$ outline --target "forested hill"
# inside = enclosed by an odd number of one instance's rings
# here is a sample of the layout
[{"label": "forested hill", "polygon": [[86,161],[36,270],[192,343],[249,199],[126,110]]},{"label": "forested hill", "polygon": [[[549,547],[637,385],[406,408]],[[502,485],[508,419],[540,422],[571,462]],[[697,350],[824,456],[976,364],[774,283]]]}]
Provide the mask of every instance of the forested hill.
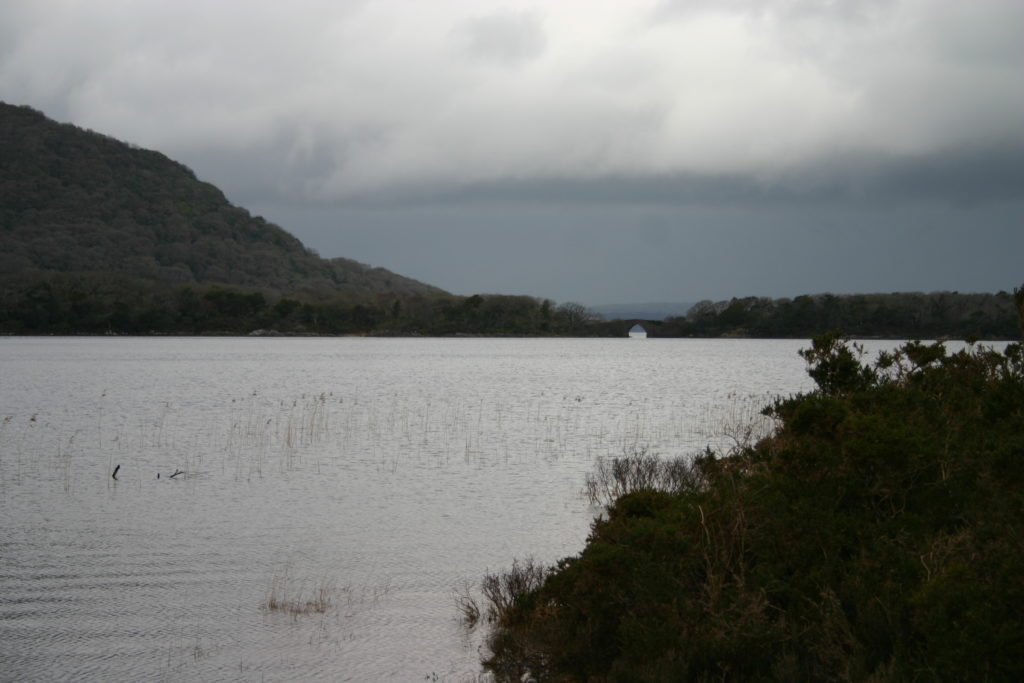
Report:
[{"label": "forested hill", "polygon": [[281,228],[229,203],[219,188],[197,179],[193,171],[155,151],[140,149],[101,134],[53,121],[29,107],[0,104],[0,274],[39,278],[42,273],[100,273],[171,285],[217,283],[281,293],[302,291],[341,294],[443,295],[443,291],[434,287],[347,259],[322,259]]}]

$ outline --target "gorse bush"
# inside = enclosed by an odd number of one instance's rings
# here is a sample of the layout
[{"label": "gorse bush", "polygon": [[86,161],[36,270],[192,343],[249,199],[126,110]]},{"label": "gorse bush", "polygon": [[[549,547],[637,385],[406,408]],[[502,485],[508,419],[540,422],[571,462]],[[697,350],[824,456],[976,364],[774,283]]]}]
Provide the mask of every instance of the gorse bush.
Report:
[{"label": "gorse bush", "polygon": [[[1024,348],[1013,343],[1002,352],[976,345],[951,355],[941,344],[910,343],[867,364],[836,335],[824,335],[802,354],[818,389],[773,403],[765,410],[778,422],[774,432],[754,446],[720,458],[710,455],[694,460],[683,487],[633,485],[596,521],[584,551],[557,564],[534,589],[522,594],[495,615],[486,667],[509,680],[528,670],[538,680],[1018,681],[1024,679],[1024,397]],[[608,494],[617,491],[616,463],[603,463],[593,477]],[[642,456],[628,466],[643,471],[658,468]]]}]

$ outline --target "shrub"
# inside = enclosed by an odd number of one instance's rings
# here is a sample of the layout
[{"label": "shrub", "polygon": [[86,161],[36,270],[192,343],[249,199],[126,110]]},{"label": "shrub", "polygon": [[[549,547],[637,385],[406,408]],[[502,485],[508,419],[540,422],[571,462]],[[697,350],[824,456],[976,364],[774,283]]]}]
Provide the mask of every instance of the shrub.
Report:
[{"label": "shrub", "polygon": [[941,344],[910,343],[866,366],[836,335],[826,335],[804,354],[818,389],[778,402],[766,409],[779,423],[773,434],[753,447],[720,458],[708,453],[687,470],[683,487],[670,485],[660,463],[644,453],[600,464],[588,483],[608,505],[607,517],[595,520],[586,547],[508,599],[492,627],[487,668],[509,681],[527,671],[539,680],[786,680],[801,681],[1024,680],[1024,486],[1024,348],[1012,343],[1002,352],[976,345],[950,355]]},{"label": "shrub", "polygon": [[592,505],[607,507],[620,497],[639,491],[663,491],[680,493],[698,488],[702,483],[701,464],[704,459],[680,457],[665,461],[657,455],[647,453],[646,449],[638,449],[622,457],[608,458],[598,457],[593,471],[586,475],[583,493]]}]

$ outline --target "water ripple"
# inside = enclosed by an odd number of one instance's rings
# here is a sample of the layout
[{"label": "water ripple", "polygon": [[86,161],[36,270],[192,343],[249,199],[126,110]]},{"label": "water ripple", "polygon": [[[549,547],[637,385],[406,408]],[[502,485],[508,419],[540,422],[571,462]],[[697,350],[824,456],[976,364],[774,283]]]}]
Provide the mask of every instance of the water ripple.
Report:
[{"label": "water ripple", "polygon": [[[595,459],[645,447],[670,456],[695,451],[717,437],[708,423],[745,396],[806,388],[798,342],[630,342],[626,340],[116,339],[12,340],[0,345],[6,390],[0,396],[0,416],[9,418],[0,437],[0,674],[3,680],[423,680],[472,681],[478,672],[482,633],[459,624],[452,591],[528,555],[549,563],[581,549],[593,512],[578,493]],[[303,607],[322,597],[323,610]]]}]

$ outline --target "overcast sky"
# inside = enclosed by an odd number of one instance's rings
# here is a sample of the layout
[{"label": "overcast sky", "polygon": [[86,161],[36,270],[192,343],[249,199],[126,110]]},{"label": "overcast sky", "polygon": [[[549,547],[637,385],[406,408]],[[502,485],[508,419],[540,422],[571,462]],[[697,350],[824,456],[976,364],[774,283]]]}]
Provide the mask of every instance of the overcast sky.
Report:
[{"label": "overcast sky", "polygon": [[1012,0],[571,0],[488,2],[478,0],[200,1],[178,0],[0,1],[0,99],[167,154],[224,190],[231,201],[284,227],[325,256],[346,256],[460,293],[509,293],[596,304],[832,292],[1008,290],[1024,282],[1024,1]]}]

